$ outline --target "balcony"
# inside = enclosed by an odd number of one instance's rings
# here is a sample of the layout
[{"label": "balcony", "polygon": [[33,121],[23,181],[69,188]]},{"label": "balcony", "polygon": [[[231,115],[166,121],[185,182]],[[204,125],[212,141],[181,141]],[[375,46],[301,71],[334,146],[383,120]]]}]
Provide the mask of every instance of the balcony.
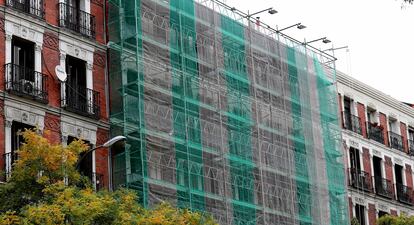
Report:
[{"label": "balcony", "polygon": [[349,185],[357,189],[364,190],[362,191],[372,192],[373,190],[371,179],[371,178],[368,173],[367,173],[363,171],[357,170],[353,168],[352,168],[350,169],[349,170]]},{"label": "balcony", "polygon": [[12,166],[14,162],[18,159],[18,155],[17,152],[11,152],[3,154],[4,170],[3,168],[5,175],[1,177],[1,181],[7,181],[10,176],[11,176]]},{"label": "balcony", "polygon": [[381,177],[374,177],[375,186],[376,194],[383,197],[391,199],[393,198],[393,186],[391,182],[391,181],[388,180]]},{"label": "balcony", "polygon": [[382,144],[384,144],[384,140],[383,129],[381,126],[374,124],[368,122],[367,124],[368,130],[368,135],[369,139],[371,139]]},{"label": "balcony", "polygon": [[79,33],[84,36],[90,38],[95,38],[95,18],[94,16],[75,7],[73,7],[65,3],[59,3],[59,9],[60,13],[59,18],[59,23],[60,27],[63,27]]},{"label": "balcony", "polygon": [[99,92],[83,87],[71,87],[67,84],[64,98],[62,100],[62,106],[67,110],[83,116],[86,116],[95,119],[99,119],[100,113],[100,96]]},{"label": "balcony", "polygon": [[39,72],[34,71],[31,69],[23,67],[10,63],[5,65],[6,83],[6,87],[9,93],[28,98],[47,104],[48,102],[47,80],[47,76]]},{"label": "balcony", "polygon": [[7,6],[16,10],[24,13],[29,14],[38,18],[43,19],[45,14],[43,0],[6,0],[6,6]]},{"label": "balcony", "polygon": [[400,135],[397,134],[393,132],[389,132],[390,142],[390,147],[401,151],[404,151],[404,138]]},{"label": "balcony", "polygon": [[351,115],[347,112],[343,112],[344,124],[343,124],[345,129],[352,131],[361,135],[362,135],[361,121],[359,117],[352,115]]},{"label": "balcony", "polygon": [[411,205],[413,204],[413,190],[410,188],[402,184],[397,183],[396,185],[397,193],[397,199],[402,203],[408,204]]}]

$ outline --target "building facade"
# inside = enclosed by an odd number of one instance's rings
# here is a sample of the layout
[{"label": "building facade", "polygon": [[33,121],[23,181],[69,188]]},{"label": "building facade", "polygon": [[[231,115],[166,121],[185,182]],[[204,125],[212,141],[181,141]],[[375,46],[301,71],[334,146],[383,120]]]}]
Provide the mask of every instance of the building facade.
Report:
[{"label": "building facade", "polygon": [[341,132],[339,125],[337,94],[331,57],[272,29],[264,23],[253,19],[234,8],[215,0],[163,0],[110,0],[108,4],[109,60],[111,111],[110,121],[112,135],[125,135],[128,141],[124,149],[113,152],[113,183],[115,187],[122,186],[138,191],[141,204],[147,207],[165,200],[179,206],[211,213],[220,224],[272,224],[285,225],[302,224],[333,225],[350,224],[347,209],[345,177],[342,161]]},{"label": "building facade", "polygon": [[414,131],[414,109],[410,106],[395,99],[361,82],[342,73],[338,73],[337,77],[338,87],[338,95],[343,131],[343,141],[345,152],[345,165],[347,169],[349,212],[351,218],[356,217],[362,225],[374,225],[377,218],[386,214],[397,215],[401,214],[414,215],[413,181]]},{"label": "building facade", "polygon": [[[106,56],[104,20],[104,6],[103,1],[77,0],[0,0],[0,62],[1,66],[0,75],[0,153],[3,157],[0,160],[0,165],[5,173],[1,180],[6,181],[12,170],[12,165],[17,156],[16,151],[22,143],[22,137],[17,133],[25,128],[37,128],[42,132],[48,130],[47,137],[55,143],[69,144],[72,140],[81,138],[92,146],[99,145],[106,141],[109,129],[107,103]],[[109,181],[108,172],[108,157],[105,150],[98,150],[85,160],[81,166],[81,172],[90,177],[96,187],[101,188],[108,185]],[[62,82],[55,74],[57,65],[67,73],[67,79]]]}]

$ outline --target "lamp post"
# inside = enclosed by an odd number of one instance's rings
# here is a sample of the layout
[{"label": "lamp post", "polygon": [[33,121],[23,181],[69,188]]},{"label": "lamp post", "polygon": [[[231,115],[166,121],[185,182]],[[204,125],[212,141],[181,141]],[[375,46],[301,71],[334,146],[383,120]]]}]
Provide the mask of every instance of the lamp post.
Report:
[{"label": "lamp post", "polygon": [[92,152],[102,147],[106,148],[110,147],[114,144],[120,141],[126,140],[126,137],[124,136],[115,136],[103,144],[95,147],[86,151],[83,155],[78,161],[76,165],[76,170],[78,170],[80,166],[80,165],[84,158]]},{"label": "lamp post", "polygon": [[278,13],[278,11],[274,9],[272,8],[274,7],[272,7],[262,10],[256,12],[251,14],[249,12],[245,17],[245,18],[249,18],[255,15],[259,15],[258,14],[268,11],[267,12],[272,15]]}]

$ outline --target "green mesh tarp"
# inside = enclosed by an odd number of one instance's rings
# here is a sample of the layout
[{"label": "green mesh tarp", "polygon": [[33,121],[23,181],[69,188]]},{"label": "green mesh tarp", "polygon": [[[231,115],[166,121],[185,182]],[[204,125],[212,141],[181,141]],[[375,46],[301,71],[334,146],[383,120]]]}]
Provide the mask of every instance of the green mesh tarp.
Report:
[{"label": "green mesh tarp", "polygon": [[127,143],[124,149],[113,151],[113,183],[115,187],[123,186],[137,191],[141,203],[148,208],[165,200],[177,206],[211,214],[221,224],[251,225],[256,224],[292,225],[297,224],[348,224],[347,207],[345,199],[344,173],[341,161],[340,140],[341,136],[337,114],[334,69],[323,64],[320,56],[305,46],[292,43],[282,37],[265,35],[254,22],[249,22],[223,5],[211,0],[109,0],[108,5],[109,64],[111,111],[111,134],[127,136]]}]

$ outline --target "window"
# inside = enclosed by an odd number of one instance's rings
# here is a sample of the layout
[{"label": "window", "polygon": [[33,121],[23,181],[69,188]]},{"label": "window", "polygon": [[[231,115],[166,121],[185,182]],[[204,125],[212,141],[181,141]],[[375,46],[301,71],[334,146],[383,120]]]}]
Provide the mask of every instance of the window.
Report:
[{"label": "window", "polygon": [[17,154],[17,150],[21,147],[24,142],[22,135],[20,135],[20,132],[24,131],[26,129],[33,129],[34,127],[29,125],[13,121],[12,123],[11,132],[11,151],[8,153],[4,154],[5,172],[7,179],[10,175],[10,173],[12,169],[12,166],[15,160],[17,160],[18,155]]},{"label": "window", "polygon": [[91,9],[86,7],[88,6],[84,0],[65,0],[65,2],[59,3],[60,11],[59,22],[61,27],[64,27],[88,37],[95,37],[95,17],[87,12]]},{"label": "window", "polygon": [[352,126],[351,121],[352,117],[351,119],[352,114],[351,109],[351,99],[347,97],[344,97],[344,122],[345,128],[351,128]]},{"label": "window", "polygon": [[25,129],[34,129],[35,127],[25,124],[19,122],[13,121],[12,126],[12,147],[11,152],[14,153],[21,147],[24,142],[22,135],[19,133],[25,131]]},{"label": "window", "polygon": [[355,207],[355,216],[357,219],[360,225],[366,225],[365,212],[365,207],[362,205],[356,204]]},{"label": "window", "polygon": [[355,148],[351,147],[350,148],[349,152],[350,156],[350,168],[354,170],[359,171],[361,170],[360,155],[359,150]]},{"label": "window", "polygon": [[[93,158],[92,153],[90,153],[80,162],[79,171],[83,176],[89,177],[89,178],[92,182],[94,177],[93,166]],[[71,136],[69,136],[67,142],[68,145],[74,141],[78,140],[79,139]],[[83,141],[90,147],[88,148],[92,148],[94,146],[87,141]],[[84,156],[84,153],[85,155],[87,151],[86,151],[82,153],[81,152],[80,158]]]},{"label": "window", "polygon": [[382,168],[381,163],[382,159],[376,156],[373,156],[373,165],[374,173],[374,177],[382,178]]},{"label": "window", "polygon": [[67,110],[86,116],[91,116],[99,118],[99,93],[87,88],[86,69],[86,62],[82,60],[70,56],[66,56],[66,70],[68,77],[66,82],[65,93],[63,104]]},{"label": "window", "polygon": [[378,218],[381,218],[383,216],[388,215],[390,214],[384,211],[381,211],[381,209],[378,213]]},{"label": "window", "polygon": [[17,37],[13,37],[12,42],[12,63],[11,67],[12,75],[11,79],[12,83],[12,86],[16,86],[20,84],[24,86],[21,82],[31,82],[32,85],[34,81],[34,43],[21,39]]}]

